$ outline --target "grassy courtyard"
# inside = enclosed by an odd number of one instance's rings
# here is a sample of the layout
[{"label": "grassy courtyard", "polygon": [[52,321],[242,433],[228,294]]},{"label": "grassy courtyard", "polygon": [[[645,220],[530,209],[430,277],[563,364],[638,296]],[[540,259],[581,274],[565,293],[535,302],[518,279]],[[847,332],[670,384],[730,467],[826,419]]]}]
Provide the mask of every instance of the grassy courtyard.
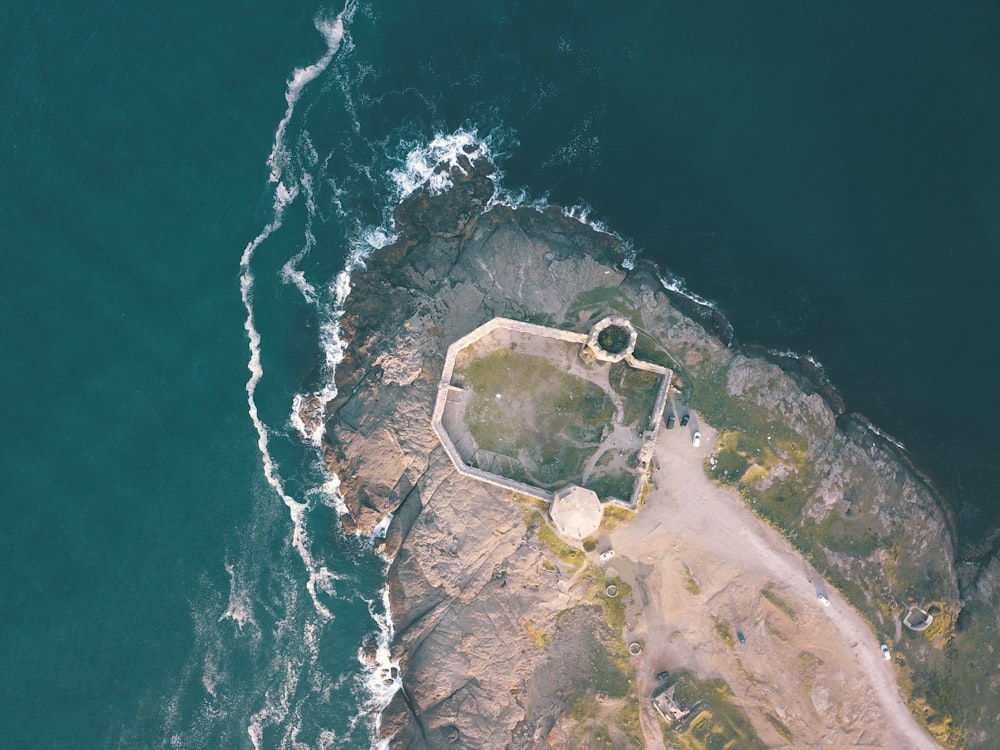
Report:
[{"label": "grassy courtyard", "polygon": [[603,499],[629,500],[640,472],[638,456],[642,432],[648,428],[661,382],[660,376],[622,363],[608,364],[580,357],[579,344],[541,336],[517,334],[507,339],[504,335],[479,341],[463,349],[457,356],[451,383],[464,390],[460,430],[468,436],[455,435],[465,461],[483,470],[548,490],[574,482],[593,489]]},{"label": "grassy courtyard", "polygon": [[581,474],[585,462],[599,446],[604,431],[612,428],[616,413],[614,404],[602,388],[594,383],[561,370],[544,357],[502,349],[467,363],[456,375],[471,394],[465,414],[465,423],[481,451],[486,451],[518,459],[530,480],[543,485],[558,484]]}]

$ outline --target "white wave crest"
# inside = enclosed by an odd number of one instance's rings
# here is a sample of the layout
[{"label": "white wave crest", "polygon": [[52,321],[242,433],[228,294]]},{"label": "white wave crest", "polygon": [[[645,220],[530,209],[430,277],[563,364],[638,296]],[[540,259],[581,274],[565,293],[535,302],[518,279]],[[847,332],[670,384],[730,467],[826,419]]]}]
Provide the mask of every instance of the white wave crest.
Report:
[{"label": "white wave crest", "polygon": [[810,354],[800,354],[791,350],[768,349],[768,353],[772,356],[780,358],[800,360],[804,360],[808,362],[821,373],[825,375],[825,369],[820,361]]},{"label": "white wave crest", "polygon": [[[597,232],[614,238],[620,247],[622,255],[621,266],[627,270],[634,269],[639,252],[632,241],[610,228],[607,224],[592,217],[593,208],[581,202],[569,207],[557,207],[565,216],[589,227]],[[527,189],[522,187],[514,190],[504,187],[500,182],[501,176],[496,182],[494,194],[487,206],[487,210],[499,204],[513,209],[528,208],[542,214],[552,207],[549,194],[545,193],[540,196],[532,197]]]},{"label": "white wave crest", "polygon": [[389,526],[394,516],[394,513],[387,513],[375,526],[372,530],[371,537],[378,539],[384,539],[387,534]]},{"label": "white wave crest", "polygon": [[612,237],[621,245],[623,258],[621,265],[627,270],[633,270],[638,256],[638,252],[631,240],[624,237],[603,222],[592,217],[593,208],[586,204],[581,203],[564,209],[564,215],[588,226],[595,231]]},{"label": "white wave crest", "polygon": [[288,166],[288,152],[285,145],[285,131],[304,86],[317,77],[329,65],[343,35],[342,14],[338,14],[333,20],[317,19],[316,26],[327,40],[327,52],[315,63],[303,69],[296,69],[286,91],[287,110],[276,131],[274,147],[268,161],[271,167],[271,180],[276,183],[271,222],[245,247],[240,262],[240,290],[246,314],[244,326],[249,340],[250,357],[248,368],[251,374],[246,386],[249,415],[258,435],[258,443],[265,479],[286,505],[293,525],[292,542],[308,573],[307,587],[317,612],[326,619],[332,619],[332,613],[319,599],[317,590],[328,586],[329,572],[313,560],[306,528],[306,504],[297,501],[285,492],[276,464],[269,450],[269,429],[260,417],[255,398],[256,389],[264,373],[261,362],[261,336],[256,326],[253,299],[254,277],[251,268],[254,253],[265,240],[281,227],[285,211],[297,197],[299,192],[297,186],[288,187],[281,178],[283,172]]},{"label": "white wave crest", "polygon": [[280,181],[282,173],[288,166],[288,153],[285,143],[285,134],[302,91],[304,87],[322,73],[328,67],[339,47],[344,33],[343,18],[347,8],[332,19],[317,17],[315,24],[316,28],[325,38],[327,45],[326,53],[312,64],[304,68],[296,68],[287,84],[286,95],[286,111],[276,130],[274,144],[267,161],[270,171],[270,181],[276,183]]},{"label": "white wave crest", "polygon": [[376,711],[377,718],[374,729],[373,746],[385,747],[377,744],[378,731],[381,723],[381,715],[397,691],[402,688],[402,678],[398,660],[392,660],[390,646],[394,636],[388,585],[382,587],[381,596],[383,614],[375,611],[374,602],[368,601],[369,611],[379,630],[374,657],[370,664],[363,648],[358,651],[358,659],[368,670],[365,686],[371,698],[371,708]]},{"label": "white wave crest", "polygon": [[292,698],[298,685],[300,670],[300,665],[294,660],[289,660],[285,666],[285,675],[282,684],[277,692],[273,693],[269,690],[265,696],[265,705],[251,716],[247,731],[250,740],[256,750],[261,750],[265,726],[282,724],[288,715]]},{"label": "white wave crest", "polygon": [[659,277],[660,284],[667,290],[684,297],[700,305],[721,313],[718,307],[714,302],[691,291],[687,288],[686,283],[683,278],[667,271],[667,274]]},{"label": "white wave crest", "polygon": [[326,480],[321,484],[309,490],[308,495],[317,497],[320,503],[325,506],[334,510],[338,516],[349,515],[349,510],[340,491],[341,482],[339,476],[333,472],[328,472]]},{"label": "white wave crest", "polygon": [[247,399],[249,414],[258,436],[258,449],[261,455],[263,471],[266,480],[288,508],[293,525],[292,541],[305,566],[309,576],[307,586],[317,612],[328,619],[332,618],[332,614],[319,600],[316,593],[316,585],[323,572],[314,562],[309,546],[309,541],[305,526],[306,504],[297,501],[285,492],[276,463],[269,451],[269,430],[260,417],[255,398],[256,389],[263,375],[261,363],[261,337],[256,327],[252,299],[254,278],[249,266],[253,253],[251,248],[272,231],[275,225],[280,225],[280,218],[276,217],[275,221],[255,240],[244,254],[244,261],[241,265],[241,294],[246,312],[245,329],[249,338],[250,357],[248,368],[251,374],[246,386]]},{"label": "white wave crest", "polygon": [[515,209],[520,208],[530,208],[541,214],[551,207],[550,199],[548,193],[533,198],[525,187],[514,190],[509,189],[498,183],[493,196],[487,205],[487,209],[500,205]]},{"label": "white wave crest", "polygon": [[400,202],[423,186],[434,196],[452,187],[451,172],[454,168],[462,169],[461,160],[463,156],[472,161],[482,158],[493,159],[487,139],[481,139],[475,129],[460,129],[450,134],[438,134],[427,144],[409,144],[409,149],[403,167],[391,171],[390,175],[396,187],[395,203]]},{"label": "white wave crest", "polygon": [[307,211],[306,227],[304,231],[305,241],[301,250],[286,261],[281,270],[281,277],[284,283],[291,283],[295,285],[307,303],[314,303],[316,296],[316,290],[306,279],[304,273],[299,269],[298,265],[309,253],[315,245],[316,240],[312,230],[313,221],[316,214],[315,194],[313,190],[312,177],[308,172],[303,172],[298,179],[304,193]]},{"label": "white wave crest", "polygon": [[864,417],[860,417],[868,430],[880,438],[883,439],[892,444],[902,451],[907,452],[905,445],[891,435],[882,430]]},{"label": "white wave crest", "polygon": [[229,577],[230,590],[227,608],[219,618],[219,622],[226,620],[233,621],[241,633],[248,623],[256,629],[257,625],[253,615],[253,609],[247,589],[239,584],[234,566],[227,562],[225,568]]}]

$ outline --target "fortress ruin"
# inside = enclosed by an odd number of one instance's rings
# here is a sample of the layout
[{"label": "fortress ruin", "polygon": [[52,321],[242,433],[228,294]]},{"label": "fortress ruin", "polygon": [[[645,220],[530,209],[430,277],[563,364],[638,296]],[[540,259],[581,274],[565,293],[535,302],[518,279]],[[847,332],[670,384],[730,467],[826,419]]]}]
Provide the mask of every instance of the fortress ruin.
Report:
[{"label": "fortress ruin", "polygon": [[[668,368],[634,358],[637,331],[625,317],[611,316],[599,321],[585,334],[497,317],[449,345],[432,419],[433,428],[459,473],[551,504],[556,497],[580,497],[566,489],[580,487],[597,496],[602,504],[613,503],[635,509],[647,480],[652,452],[660,427],[672,375]],[[583,528],[566,522],[564,528]]]}]

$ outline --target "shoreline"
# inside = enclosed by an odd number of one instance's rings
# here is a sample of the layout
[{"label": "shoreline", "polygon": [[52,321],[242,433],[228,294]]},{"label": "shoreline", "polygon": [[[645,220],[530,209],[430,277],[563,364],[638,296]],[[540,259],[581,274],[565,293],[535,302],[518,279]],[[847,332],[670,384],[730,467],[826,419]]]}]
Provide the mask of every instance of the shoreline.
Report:
[{"label": "shoreline", "polygon": [[861,428],[898,460],[924,485],[948,520],[949,530],[956,553],[956,562],[974,561],[976,557],[988,557],[1000,543],[1000,527],[993,529],[978,544],[962,540],[957,524],[955,507],[939,490],[933,480],[915,464],[908,451],[900,441],[885,433],[861,412],[848,410],[848,404],[839,389],[827,376],[822,365],[810,355],[787,350],[780,351],[754,343],[742,343],[736,334],[735,328],[721,310],[713,303],[677,285],[669,286],[663,280],[663,271],[654,260],[641,259],[660,280],[668,297],[673,305],[704,325],[728,347],[751,357],[758,357],[778,366],[808,392],[818,393],[834,414],[845,435],[853,435],[860,441],[857,428]]},{"label": "shoreline", "polygon": [[[341,518],[347,532],[368,535],[392,513],[380,552],[389,563],[386,582],[393,639],[391,656],[399,665],[402,682],[379,717],[382,738],[411,737],[455,697],[435,683],[456,678],[481,658],[452,642],[462,630],[492,638],[475,613],[487,609],[503,619],[530,623],[509,635],[515,672],[525,686],[560,636],[557,613],[588,599],[569,552],[534,539],[527,510],[513,512],[519,501],[455,472],[429,425],[447,346],[489,318],[502,316],[576,330],[609,313],[624,314],[636,324],[647,350],[653,341],[682,378],[677,397],[682,408],[694,389],[718,415],[703,415],[730,442],[735,424],[752,417],[781,440],[806,441],[791,453],[784,447],[739,481],[744,503],[778,529],[782,511],[768,497],[770,482],[784,483],[806,469],[804,449],[821,464],[823,484],[789,491],[814,493],[827,498],[794,523],[813,528],[836,506],[872,519],[882,539],[911,537],[918,548],[890,566],[880,542],[861,554],[897,571],[895,581],[884,569],[870,588],[898,591],[891,599],[902,600],[924,585],[912,566],[928,571],[948,612],[958,616],[953,520],[930,484],[895,443],[859,414],[845,413],[841,398],[816,362],[805,356],[740,345],[722,313],[693,296],[667,289],[659,270],[646,260],[627,271],[614,236],[582,224],[554,206],[490,206],[494,181],[467,161],[451,168],[455,188],[433,196],[417,190],[395,210],[397,242],[374,251],[347,302],[342,320],[347,348],[335,373],[337,396],[326,405],[326,467],[340,478],[347,513]],[[796,540],[797,555],[817,560],[879,633],[891,626],[894,609],[858,588],[857,562],[822,540]],[[894,643],[915,669],[933,653]],[[489,733],[505,723],[489,725],[443,727],[450,733]],[[499,592],[514,571],[530,585],[516,592]],[[551,568],[562,593],[545,595],[541,580]],[[602,634],[599,649],[613,654],[620,641],[594,624]],[[492,694],[499,712],[510,703],[480,678],[477,689]],[[693,309],[726,335],[721,340],[684,310]],[[908,498],[897,518],[885,503],[901,491]],[[495,535],[483,539],[468,520],[487,522]],[[530,717],[540,697],[515,701]],[[771,453],[758,427],[745,436]],[[452,645],[435,660],[439,641]],[[762,396],[742,402],[746,388]],[[721,441],[711,460],[725,458]],[[538,730],[561,733],[559,725]]]}]

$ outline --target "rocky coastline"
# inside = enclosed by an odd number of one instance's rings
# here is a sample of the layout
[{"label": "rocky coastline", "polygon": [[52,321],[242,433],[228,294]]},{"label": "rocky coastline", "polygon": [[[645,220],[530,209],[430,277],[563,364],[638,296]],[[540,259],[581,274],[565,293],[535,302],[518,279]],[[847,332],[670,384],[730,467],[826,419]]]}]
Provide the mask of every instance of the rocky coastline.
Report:
[{"label": "rocky coastline", "polygon": [[[392,748],[574,746],[583,736],[613,747],[655,746],[656,725],[646,709],[651,680],[624,651],[623,633],[643,616],[644,599],[618,578],[623,594],[616,602],[600,596],[613,577],[589,556],[547,536],[544,508],[456,473],[431,429],[430,417],[447,345],[485,321],[500,316],[578,330],[607,312],[628,315],[642,332],[639,342],[678,373],[677,398],[720,432],[707,471],[731,466],[713,477],[719,486],[741,493],[758,516],[786,535],[805,558],[858,609],[877,633],[894,633],[899,678],[914,714],[947,746],[987,746],[993,735],[979,724],[989,706],[944,695],[943,680],[957,654],[991,639],[984,625],[957,630],[963,607],[974,597],[978,622],[995,615],[1000,565],[988,564],[958,573],[954,520],[929,481],[859,415],[850,414],[822,371],[809,361],[736,345],[730,324],[717,310],[664,287],[657,269],[644,262],[626,271],[617,239],[581,224],[558,210],[495,206],[484,212],[496,190],[491,164],[466,162],[450,170],[453,187],[439,195],[418,189],[394,213],[398,241],[375,252],[355,277],[342,322],[347,349],[336,374],[337,397],[328,404],[304,403],[301,415],[306,424],[326,421],[324,452],[329,470],[338,475],[348,512],[340,519],[347,531],[368,534],[391,513],[381,552],[390,562],[388,586],[402,686],[382,716],[381,733]],[[943,626],[930,637],[912,638],[897,625],[907,605],[933,606]],[[796,718],[766,722],[743,704],[762,746],[781,746],[781,727],[800,737]]]}]

